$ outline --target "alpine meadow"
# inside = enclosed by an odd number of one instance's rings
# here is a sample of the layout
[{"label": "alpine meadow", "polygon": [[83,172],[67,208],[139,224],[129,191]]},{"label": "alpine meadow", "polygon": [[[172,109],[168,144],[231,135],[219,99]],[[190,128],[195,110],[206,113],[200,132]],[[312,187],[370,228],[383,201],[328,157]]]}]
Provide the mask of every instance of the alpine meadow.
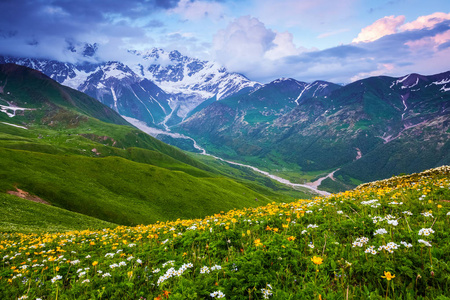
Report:
[{"label": "alpine meadow", "polygon": [[0,2],[0,300],[175,300],[189,299],[352,300],[367,299],[390,300],[450,300],[450,14],[447,0],[356,1],[306,0],[104,0],[17,0]]}]

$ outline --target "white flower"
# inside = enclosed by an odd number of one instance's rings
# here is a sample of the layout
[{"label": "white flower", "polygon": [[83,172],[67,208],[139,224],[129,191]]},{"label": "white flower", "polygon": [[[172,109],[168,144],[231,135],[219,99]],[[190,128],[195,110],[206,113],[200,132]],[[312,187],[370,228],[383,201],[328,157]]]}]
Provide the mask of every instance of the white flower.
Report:
[{"label": "white flower", "polygon": [[88,283],[91,281],[88,279],[86,279],[82,281],[83,285],[84,283]]},{"label": "white flower", "polygon": [[307,233],[307,230],[306,229],[302,231],[301,234],[303,235]]},{"label": "white flower", "polygon": [[409,243],[402,241],[401,240],[401,244],[407,248],[409,248],[413,247],[413,245]]},{"label": "white flower", "polygon": [[102,275],[103,278],[107,277],[111,277],[111,274],[110,273],[106,273]]},{"label": "white flower", "polygon": [[154,270],[153,269],[152,273],[159,273],[160,271],[160,269],[158,268]]},{"label": "white flower", "polygon": [[91,258],[91,255],[88,255],[84,258],[88,259]]},{"label": "white flower", "polygon": [[57,275],[51,279],[52,283],[54,283],[58,280],[61,280],[62,278],[62,276],[61,275]]},{"label": "white flower", "polygon": [[216,298],[214,297],[221,298],[225,298],[225,294],[224,294],[220,291],[216,291],[212,293],[210,293],[210,294],[211,297]]},{"label": "white flower", "polygon": [[107,253],[106,252],[105,257],[112,257],[110,258],[114,257],[115,254],[113,253]]},{"label": "white flower", "polygon": [[396,220],[387,220],[387,223],[391,225],[396,226],[398,225],[398,221]]},{"label": "white flower", "polygon": [[365,251],[365,253],[373,254],[373,255],[377,254],[376,250],[375,249],[374,250],[375,246],[369,246]]},{"label": "white flower", "polygon": [[162,266],[163,268],[170,264],[172,267],[174,265],[174,261],[172,260],[170,260],[164,263],[163,264]]},{"label": "white flower", "polygon": [[70,262],[72,265],[75,265],[81,262],[79,260],[75,260]]},{"label": "white flower", "polygon": [[432,247],[431,243],[429,243],[429,242],[422,239],[419,239],[418,241],[419,243],[423,243],[425,246]]},{"label": "white flower", "polygon": [[395,205],[401,205],[404,203],[402,202],[393,201],[388,204]]},{"label": "white flower", "polygon": [[126,262],[125,261],[121,261],[123,262],[120,262],[118,266],[120,267],[121,266],[126,266]]},{"label": "white flower", "polygon": [[363,205],[367,205],[378,204],[376,203],[380,200],[374,199],[373,200],[363,201],[360,203]]},{"label": "white flower", "polygon": [[314,247],[314,243],[313,245],[311,241],[308,245],[311,249],[314,249],[315,245]]},{"label": "white flower", "polygon": [[200,271],[201,274],[210,273],[210,271],[208,267],[207,266],[203,266]]},{"label": "white flower", "polygon": [[222,269],[223,268],[219,265],[213,265],[215,266],[211,267],[211,271],[218,270]]},{"label": "white flower", "polygon": [[268,298],[272,295],[272,291],[269,289],[262,288],[261,291],[263,294],[263,298],[266,299],[270,299]]},{"label": "white flower", "polygon": [[422,228],[421,230],[420,228],[418,235],[421,235],[428,236],[433,233],[434,233],[434,230],[431,228]]},{"label": "white flower", "polygon": [[356,242],[353,242],[352,246],[355,247],[361,247],[366,244],[370,240],[366,237],[360,237],[362,238],[358,238],[354,241]]},{"label": "white flower", "polygon": [[387,229],[381,228],[379,229],[378,229],[374,232],[374,236],[377,235],[381,235],[389,233],[385,230]]},{"label": "white flower", "polygon": [[433,217],[432,213],[428,212],[425,212],[420,214],[423,215],[425,217]]},{"label": "white flower", "polygon": [[319,226],[315,224],[310,224],[307,226],[307,230],[309,228],[316,228]]},{"label": "white flower", "polygon": [[341,210],[337,211],[337,214],[343,214],[343,212],[344,211]]},{"label": "white flower", "polygon": [[112,263],[109,267],[112,269],[117,268],[115,267],[119,267],[119,265],[115,263],[113,265]]},{"label": "white flower", "polygon": [[413,213],[409,211],[403,211],[402,213],[410,216],[414,214]]},{"label": "white flower", "polygon": [[139,264],[142,264],[142,260],[138,259],[135,261]]}]

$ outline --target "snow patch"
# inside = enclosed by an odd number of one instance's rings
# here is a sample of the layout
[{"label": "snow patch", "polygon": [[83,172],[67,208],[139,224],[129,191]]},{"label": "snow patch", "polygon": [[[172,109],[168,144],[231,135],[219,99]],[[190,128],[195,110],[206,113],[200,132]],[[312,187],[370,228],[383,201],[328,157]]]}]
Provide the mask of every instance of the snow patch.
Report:
[{"label": "snow patch", "polygon": [[18,107],[14,105],[8,104],[11,106],[0,105],[0,111],[7,114],[9,117],[13,117],[16,115],[16,111],[34,110],[36,109],[34,109]]},{"label": "snow patch", "polygon": [[24,129],[28,130],[29,129],[23,126],[18,125],[5,122],[1,122],[1,123],[11,126]]}]

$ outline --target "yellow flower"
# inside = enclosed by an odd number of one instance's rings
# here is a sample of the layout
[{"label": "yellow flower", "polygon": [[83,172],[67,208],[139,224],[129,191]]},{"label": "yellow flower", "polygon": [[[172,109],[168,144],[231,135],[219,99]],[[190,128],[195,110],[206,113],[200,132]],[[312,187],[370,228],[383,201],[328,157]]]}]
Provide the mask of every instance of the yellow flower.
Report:
[{"label": "yellow flower", "polygon": [[94,261],[92,264],[92,266],[94,266],[98,265],[98,261]]},{"label": "yellow flower", "polygon": [[291,236],[287,238],[289,241],[294,241],[296,238],[293,236]]},{"label": "yellow flower", "polygon": [[319,265],[323,263],[323,259],[319,257],[313,256],[313,258],[311,258],[311,260],[314,264]]},{"label": "yellow flower", "polygon": [[437,205],[438,210],[439,209],[443,207],[443,206],[439,204],[440,205]]},{"label": "yellow flower", "polygon": [[395,275],[393,274],[390,273],[392,272],[388,272],[384,271],[384,276],[382,276],[380,277],[385,278],[389,281],[394,278],[395,278]]}]

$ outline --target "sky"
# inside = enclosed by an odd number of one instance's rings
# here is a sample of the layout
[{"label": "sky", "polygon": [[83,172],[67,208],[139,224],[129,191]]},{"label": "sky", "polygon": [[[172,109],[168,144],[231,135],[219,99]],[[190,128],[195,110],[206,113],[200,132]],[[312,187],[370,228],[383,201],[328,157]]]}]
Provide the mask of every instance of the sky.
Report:
[{"label": "sky", "polygon": [[86,43],[97,43],[99,49],[91,60],[100,61],[118,60],[126,62],[133,59],[126,50],[148,50],[156,47],[168,50],[177,50],[185,55],[205,60],[213,60],[225,66],[229,71],[241,73],[250,79],[264,83],[282,77],[288,77],[307,82],[325,80],[337,83],[347,83],[371,76],[385,75],[397,77],[411,73],[430,75],[450,70],[450,1],[444,0],[227,0],[0,0],[0,55],[45,58],[76,63],[87,59],[71,49],[78,49]]}]

